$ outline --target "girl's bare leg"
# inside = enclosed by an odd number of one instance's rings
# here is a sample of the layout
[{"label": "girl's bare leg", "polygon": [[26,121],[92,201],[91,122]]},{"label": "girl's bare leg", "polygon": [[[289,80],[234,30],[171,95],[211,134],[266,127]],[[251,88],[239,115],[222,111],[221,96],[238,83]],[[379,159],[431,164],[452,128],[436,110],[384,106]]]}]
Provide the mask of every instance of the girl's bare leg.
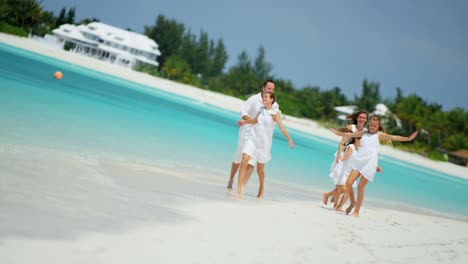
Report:
[{"label": "girl's bare leg", "polygon": [[239,168],[240,164],[232,162],[230,176],[227,187],[228,189],[232,189],[232,188],[234,181],[235,174],[236,174]]},{"label": "girl's bare leg", "polygon": [[[323,204],[326,205],[327,205],[328,201],[328,199],[331,197],[329,196],[334,197],[339,195],[339,193],[337,193],[337,188],[335,187],[336,188],[331,191],[327,193],[324,193],[323,196]],[[332,200],[331,202],[333,202]]]},{"label": "girl's bare leg", "polygon": [[349,196],[346,186],[342,185],[344,186],[338,186],[338,191],[344,194],[343,195],[341,198],[341,199],[335,208],[335,211],[343,213],[345,212],[342,207],[346,202]]},{"label": "girl's bare leg", "polygon": [[263,163],[257,163],[257,172],[259,179],[259,184],[260,182],[257,198],[262,198],[264,193],[264,177],[265,179],[264,168],[265,164]]},{"label": "girl's bare leg", "polygon": [[[331,202],[335,204],[336,206],[337,202],[337,199],[336,201],[335,196],[333,196],[330,201]],[[334,192],[336,190],[337,190],[335,186]],[[323,204],[328,204],[326,203],[325,203]]]},{"label": "girl's bare leg", "polygon": [[245,184],[244,180],[249,159],[250,159],[250,156],[244,153],[242,157],[242,162],[241,160],[239,175],[238,179],[238,183],[237,192],[240,194],[242,194],[244,190],[244,186]]},{"label": "girl's bare leg", "polygon": [[363,201],[364,195],[364,191],[368,181],[365,177],[361,177],[361,179],[358,186],[358,193],[356,206],[352,215],[353,216],[358,217],[359,215],[359,211]]},{"label": "girl's bare leg", "polygon": [[350,204],[348,208],[346,209],[346,213],[349,214],[352,210],[355,207],[356,203],[354,195],[354,191],[352,186],[357,179],[360,175],[360,172],[353,169],[349,176],[346,183],[346,187],[350,200]]}]

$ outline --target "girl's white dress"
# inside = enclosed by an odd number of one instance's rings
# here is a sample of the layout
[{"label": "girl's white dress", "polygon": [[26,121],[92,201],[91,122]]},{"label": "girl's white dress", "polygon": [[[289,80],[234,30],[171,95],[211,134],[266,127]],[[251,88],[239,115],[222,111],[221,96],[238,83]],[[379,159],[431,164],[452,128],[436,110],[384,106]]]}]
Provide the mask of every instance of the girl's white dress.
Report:
[{"label": "girl's white dress", "polygon": [[372,181],[376,172],[378,164],[378,153],[380,145],[379,138],[379,132],[374,134],[366,133],[362,136],[361,140],[361,144],[355,155],[352,168],[360,172],[367,180]]},{"label": "girl's white dress", "polygon": [[354,144],[347,145],[342,154],[342,158],[348,150],[352,151],[350,156],[349,156],[347,160],[343,161],[340,161],[337,165],[335,161],[336,166],[332,169],[329,176],[330,176],[332,180],[335,185],[345,185],[348,178],[352,170],[354,158],[355,158],[356,149]]},{"label": "girl's white dress", "polygon": [[[336,166],[339,166],[341,169],[341,165],[338,165],[343,162],[336,163],[336,159],[338,151],[337,150],[334,154],[334,158],[330,167],[330,172],[329,176],[332,177],[332,181],[334,182],[334,180],[332,176],[331,176],[333,171],[334,171]],[[356,126],[353,123],[350,128],[352,132],[356,132],[357,130]],[[341,157],[345,156],[344,155],[344,149],[340,156]],[[352,138],[349,138],[346,144],[352,140]]]},{"label": "girl's white dress", "polygon": [[259,111],[257,122],[252,128],[246,135],[246,143],[243,149],[243,153],[248,154],[251,158],[255,160],[259,163],[267,163],[271,158],[271,150],[274,130],[276,123],[273,119],[272,115],[276,114],[279,110],[272,109],[268,111],[265,107],[261,107]]}]

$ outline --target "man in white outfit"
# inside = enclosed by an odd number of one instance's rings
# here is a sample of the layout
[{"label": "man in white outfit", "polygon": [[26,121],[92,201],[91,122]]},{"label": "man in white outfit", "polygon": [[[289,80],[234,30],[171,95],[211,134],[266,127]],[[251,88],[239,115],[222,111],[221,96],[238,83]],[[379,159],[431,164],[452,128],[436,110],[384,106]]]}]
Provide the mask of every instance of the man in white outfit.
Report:
[{"label": "man in white outfit", "polygon": [[[262,92],[257,94],[250,97],[246,100],[241,108],[240,113],[242,120],[248,120],[255,117],[259,110],[261,106],[263,106],[262,94],[265,92],[274,92],[275,88],[275,83],[271,80],[267,80],[263,83]],[[244,125],[239,127],[238,142],[237,147],[231,167],[230,177],[227,188],[232,189],[234,178],[239,168],[242,157],[242,153],[246,140],[246,132],[251,129],[252,129],[252,125]],[[256,161],[250,158],[246,173],[246,179],[249,179],[253,171],[253,168],[256,163]],[[279,105],[275,102],[272,106],[273,110],[279,110]]]}]

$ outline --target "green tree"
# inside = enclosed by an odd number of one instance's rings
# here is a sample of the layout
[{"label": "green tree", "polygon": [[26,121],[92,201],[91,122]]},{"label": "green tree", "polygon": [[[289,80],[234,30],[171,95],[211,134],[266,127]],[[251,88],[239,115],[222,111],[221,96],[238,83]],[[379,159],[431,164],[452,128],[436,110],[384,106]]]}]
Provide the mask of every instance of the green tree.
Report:
[{"label": "green tree", "polygon": [[9,5],[9,11],[7,19],[7,23],[12,25],[17,26],[27,31],[29,31],[33,25],[37,23],[39,19],[42,8],[39,3],[34,0],[8,0],[6,5]]},{"label": "green tree", "polygon": [[302,103],[299,98],[297,94],[298,93],[295,89],[291,81],[279,78],[281,79],[275,79],[275,90],[276,98],[281,109],[282,113],[289,115],[296,116],[301,116],[301,111],[300,107]]},{"label": "green tree", "polygon": [[144,34],[156,42],[161,53],[161,56],[158,57],[159,67],[161,70],[164,66],[166,59],[174,55],[180,56],[180,50],[182,45],[185,28],[184,24],[180,23],[173,19],[167,19],[162,15],[158,15],[154,26],[144,26]]},{"label": "green tree", "polygon": [[65,7],[63,7],[60,11],[59,15],[56,19],[56,27],[60,27],[59,26],[67,23],[66,12],[67,12]]},{"label": "green tree", "polygon": [[178,56],[175,55],[168,58],[164,67],[163,67],[161,75],[166,78],[172,80],[183,82],[183,83],[200,87],[201,85],[200,81],[191,71],[189,66],[187,62]]},{"label": "green tree", "polygon": [[369,111],[370,112],[374,111],[375,109],[376,104],[380,103],[381,99],[379,87],[380,86],[378,82],[371,82],[369,83],[366,79],[363,81],[362,88],[362,93],[361,97],[355,97],[355,104],[358,108],[359,109],[365,109]]},{"label": "green tree", "polygon": [[0,22],[6,21],[11,11],[9,10],[11,9],[9,5],[7,0],[0,0]]},{"label": "green tree", "polygon": [[66,20],[65,18],[66,23],[70,24],[74,24],[75,22],[75,7],[73,7],[69,9],[67,13]]},{"label": "green tree", "polygon": [[341,89],[338,87],[334,87],[333,89],[324,91],[320,94],[321,114],[320,118],[326,120],[331,120],[335,118],[336,114],[335,107],[341,105],[345,105],[349,104],[344,94],[342,94]]},{"label": "green tree", "polygon": [[228,54],[225,47],[224,43],[222,39],[218,39],[215,46],[213,43],[210,46],[210,52],[211,64],[207,76],[211,78],[216,77],[222,75],[225,65],[228,59]]},{"label": "green tree", "polygon": [[208,34],[201,30],[198,41],[194,43],[195,48],[194,52],[191,57],[192,60],[190,62],[193,72],[204,77],[208,74],[211,60],[210,61],[209,46],[209,41]]},{"label": "green tree", "polygon": [[259,46],[257,56],[254,62],[254,71],[256,75],[258,81],[261,82],[267,79],[271,79],[271,72],[273,68],[272,64],[270,62],[266,61],[265,53],[265,49],[263,46]]},{"label": "green tree", "polygon": [[258,91],[261,85],[257,82],[256,78],[251,61],[246,51],[244,49],[239,56],[236,64],[230,68],[226,76],[227,86],[232,90],[232,94],[236,96],[248,97],[250,95]]}]

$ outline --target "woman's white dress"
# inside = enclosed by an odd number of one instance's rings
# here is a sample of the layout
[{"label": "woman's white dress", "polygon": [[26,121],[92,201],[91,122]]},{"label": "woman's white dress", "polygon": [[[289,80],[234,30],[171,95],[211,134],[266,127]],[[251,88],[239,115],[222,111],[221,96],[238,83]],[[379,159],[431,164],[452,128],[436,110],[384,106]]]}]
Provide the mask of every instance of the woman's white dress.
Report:
[{"label": "woman's white dress", "polygon": [[348,178],[352,170],[354,160],[356,151],[354,144],[347,145],[342,154],[342,158],[348,150],[352,151],[350,155],[347,160],[343,161],[340,161],[339,163],[333,162],[336,164],[333,169],[332,168],[329,176],[330,176],[332,180],[335,185],[345,185]]},{"label": "woman's white dress", "polygon": [[366,133],[362,136],[360,148],[358,150],[355,155],[352,168],[360,172],[367,180],[372,181],[376,172],[378,164],[378,153],[380,145],[379,138],[379,132],[374,134]]},{"label": "woman's white dress", "polygon": [[259,163],[267,163],[271,158],[271,150],[274,130],[276,123],[273,119],[272,115],[276,114],[280,110],[268,110],[264,107],[261,107],[259,111],[257,122],[252,128],[246,135],[246,143],[243,149],[243,153],[248,154],[251,158],[255,160]]}]

